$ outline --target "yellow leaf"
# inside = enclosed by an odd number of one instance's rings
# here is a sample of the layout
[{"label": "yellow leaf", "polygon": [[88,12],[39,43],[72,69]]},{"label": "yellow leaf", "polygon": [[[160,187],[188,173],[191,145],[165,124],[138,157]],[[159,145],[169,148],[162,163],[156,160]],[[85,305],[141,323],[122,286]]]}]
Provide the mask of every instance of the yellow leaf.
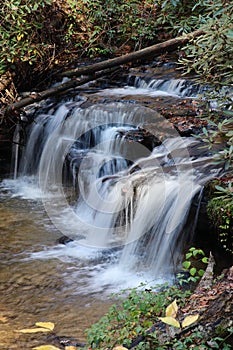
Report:
[{"label": "yellow leaf", "polygon": [[18,330],[18,332],[25,333],[30,333],[45,332],[49,332],[50,330],[46,328],[33,328],[29,329],[24,329]]},{"label": "yellow leaf", "polygon": [[31,350],[60,350],[60,349],[54,346],[50,345],[43,345],[41,346],[35,347]]},{"label": "yellow leaf", "polygon": [[186,317],[182,322],[182,328],[186,327],[197,321],[199,317],[199,314],[194,314],[196,315],[191,315]]},{"label": "yellow leaf", "polygon": [[175,318],[178,310],[178,307],[175,299],[166,309],[166,315],[167,317],[171,317]]},{"label": "yellow leaf", "polygon": [[22,34],[18,34],[17,36],[17,40],[20,41],[24,36],[23,32]]},{"label": "yellow leaf", "polygon": [[180,328],[180,324],[175,318],[171,317],[159,317],[160,320],[166,324],[179,328]]},{"label": "yellow leaf", "polygon": [[122,346],[117,346],[112,349],[114,350],[126,350],[128,349]]},{"label": "yellow leaf", "polygon": [[35,324],[36,326],[46,328],[50,330],[51,331],[53,330],[55,325],[53,324],[55,323],[49,322],[36,322]]}]

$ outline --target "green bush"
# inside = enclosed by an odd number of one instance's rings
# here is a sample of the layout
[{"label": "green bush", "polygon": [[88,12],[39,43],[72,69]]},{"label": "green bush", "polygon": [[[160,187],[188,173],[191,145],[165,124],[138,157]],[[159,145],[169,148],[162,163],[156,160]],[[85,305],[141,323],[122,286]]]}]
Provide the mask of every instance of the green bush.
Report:
[{"label": "green bush", "polygon": [[47,25],[45,17],[46,10],[51,6],[52,0],[43,0],[36,2],[32,0],[8,0],[4,1],[1,1],[1,19],[0,42],[1,49],[0,54],[0,74],[2,74],[8,69],[15,70],[22,62],[31,65],[36,62],[41,61],[48,47],[41,39]]},{"label": "green bush", "polygon": [[206,2],[206,10],[204,18],[200,17],[200,23],[204,25],[205,33],[189,42],[184,49],[186,56],[181,59],[181,63],[187,68],[186,73],[193,72],[197,73],[199,77],[199,81],[214,84],[227,85],[232,83],[233,75],[232,54],[233,56],[233,31],[232,27],[233,15],[233,4],[225,1],[218,1],[214,3],[210,0]]},{"label": "green bush", "polygon": [[67,15],[69,19],[69,24],[67,28],[66,39],[68,42],[72,39],[76,48],[83,47],[85,53],[91,56],[103,54],[109,54],[120,46],[128,44],[134,47],[139,47],[143,42],[145,46],[148,41],[155,39],[157,34],[156,29],[155,13],[156,7],[153,0],[142,1],[134,0],[126,0],[120,1],[108,0],[104,1],[100,0],[84,0],[79,2],[72,0],[68,0]]},{"label": "green bush", "polygon": [[216,196],[212,198],[209,202],[207,206],[207,212],[209,217],[211,221],[214,225],[218,235],[218,240],[220,244],[224,249],[227,253],[233,254],[233,191],[232,182],[227,183],[229,184],[216,185],[217,192]]}]

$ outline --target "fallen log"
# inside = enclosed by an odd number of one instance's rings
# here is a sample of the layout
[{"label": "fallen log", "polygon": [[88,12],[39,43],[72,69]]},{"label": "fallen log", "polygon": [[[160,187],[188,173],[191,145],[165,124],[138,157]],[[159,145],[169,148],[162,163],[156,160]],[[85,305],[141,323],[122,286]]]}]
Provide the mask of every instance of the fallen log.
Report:
[{"label": "fallen log", "polygon": [[49,97],[60,94],[61,93],[85,84],[91,81],[96,80],[101,77],[101,78],[106,74],[112,72],[112,70],[108,70],[103,73],[101,72],[79,79],[77,77],[73,78],[67,82],[52,87],[48,89],[41,92],[32,92],[26,97],[14,103],[9,105],[5,110],[3,115],[8,115],[12,112],[20,109],[36,102],[38,102]]},{"label": "fallen log", "polygon": [[[40,101],[49,97],[79,86],[103,76],[103,74],[108,74],[112,68],[121,66],[123,64],[139,60],[143,58],[147,59],[158,54],[161,54],[165,52],[170,52],[185,44],[190,40],[205,33],[204,29],[200,29],[185,35],[168,40],[162,43],[156,44],[138,51],[134,52],[115,58],[111,59],[87,66],[64,72],[60,75],[64,77],[73,78],[67,82],[50,88],[44,91],[32,93],[27,97],[10,105],[5,109],[4,114],[5,115],[29,105]],[[82,76],[88,76],[78,80],[77,78]]]},{"label": "fallen log", "polygon": [[133,52],[122,56],[100,62],[87,66],[63,72],[61,75],[64,77],[70,77],[74,76],[78,77],[78,76],[91,74],[98,71],[103,70],[110,68],[115,67],[131,62],[143,59],[147,59],[153,56],[167,52],[171,52],[179,47],[184,45],[192,39],[205,33],[205,29],[199,29],[188,34],[168,40],[164,42],[156,44],[138,51]]}]

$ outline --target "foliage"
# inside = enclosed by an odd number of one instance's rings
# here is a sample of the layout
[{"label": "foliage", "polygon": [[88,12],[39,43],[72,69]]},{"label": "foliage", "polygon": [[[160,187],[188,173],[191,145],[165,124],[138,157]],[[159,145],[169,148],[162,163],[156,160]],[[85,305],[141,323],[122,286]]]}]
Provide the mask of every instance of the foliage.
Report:
[{"label": "foliage", "polygon": [[7,0],[5,1],[1,1],[1,14],[0,16],[1,20],[0,43],[1,47],[0,60],[0,74],[3,74],[7,68],[14,70],[21,63],[27,63],[31,65],[36,62],[41,62],[44,55],[48,56],[46,51],[50,49],[48,45],[42,41],[49,34],[47,30],[47,21],[44,15],[53,2],[50,0],[41,0],[39,3],[32,0]]},{"label": "foliage", "polygon": [[[233,14],[233,4],[223,0],[215,2],[208,0],[206,3],[206,8],[203,25],[205,29],[205,33],[189,42],[184,49],[186,55],[181,59],[181,63],[186,66],[186,74],[194,70],[199,76],[199,80],[214,84],[218,83],[226,85],[232,83],[233,71],[232,61],[233,47],[233,32],[232,28]],[[200,1],[196,5],[197,8],[202,2],[202,7],[204,2]],[[203,22],[202,17],[199,21]]]},{"label": "foliage", "polygon": [[135,0],[116,2],[112,0],[108,0],[104,2],[101,0],[84,0],[80,1],[70,0],[61,0],[57,2],[50,0],[42,0],[36,3],[31,0],[7,0],[2,3],[0,42],[2,49],[0,56],[0,74],[3,74],[7,69],[14,70],[20,70],[20,64],[26,63],[30,65],[38,65],[42,63],[45,65],[45,59],[50,63],[56,61],[61,53],[64,55],[75,52],[74,54],[94,56],[109,54],[119,46],[125,45],[129,42],[138,48],[144,43],[144,45],[150,41],[156,39],[158,33],[155,20],[157,7],[152,0],[139,1]]},{"label": "foliage", "polygon": [[[205,343],[202,339],[203,337],[202,332],[196,330],[182,340],[175,339],[173,343],[168,345],[171,345],[173,350],[174,349],[179,350],[186,350],[189,348],[191,348],[195,350],[200,350],[215,349],[228,350],[232,348],[231,345],[230,345],[226,343],[226,339],[219,337],[215,337]],[[171,348],[167,347],[163,349],[171,349]]]},{"label": "foliage", "polygon": [[224,185],[220,186],[216,184],[216,188],[218,191],[218,196],[212,198],[209,202],[207,207],[207,211],[208,215],[215,227],[217,231],[218,235],[218,240],[222,247],[229,253],[233,254],[233,191],[232,184],[233,183],[229,182],[228,186]]},{"label": "foliage", "polygon": [[[208,263],[208,259],[205,255],[202,249],[198,249],[194,247],[191,247],[187,253],[185,255],[185,262],[184,260],[182,264],[183,270],[184,272],[188,272],[189,276],[185,279],[183,273],[179,273],[177,276],[178,281],[180,285],[182,285],[186,283],[191,283],[189,282],[196,283],[204,274],[204,266]],[[198,264],[200,268],[197,267]]]},{"label": "foliage", "polygon": [[[92,349],[104,349],[120,344],[129,345],[135,337],[139,335],[147,337],[147,331],[156,321],[158,316],[160,316],[170,300],[175,298],[179,300],[180,304],[184,306],[185,298],[191,294],[187,291],[183,291],[177,287],[164,285],[159,287],[157,285],[158,290],[153,288],[141,290],[142,289],[131,289],[128,296],[125,295],[126,291],[118,297],[120,302],[112,306],[109,311],[98,323],[93,325],[87,332],[88,343],[91,345]],[[144,343],[144,349],[148,347],[147,340]],[[155,336],[153,343],[159,343]]]},{"label": "foliage", "polygon": [[140,47],[143,42],[144,46],[148,41],[154,40],[158,34],[156,27],[156,6],[152,0],[139,1],[137,0],[125,0],[118,2],[111,0],[105,1],[103,6],[103,0],[83,0],[78,3],[73,0],[68,0],[67,14],[69,19],[69,24],[67,29],[66,38],[68,43],[71,39],[77,48],[84,47],[84,52],[90,56],[94,56],[102,54],[109,54],[120,46],[125,46],[126,44],[133,45],[135,49]]},{"label": "foliage", "polygon": [[[172,36],[185,32],[189,32],[203,25],[204,17],[214,10],[210,10],[210,1],[199,1],[171,0],[160,0],[156,1],[150,0],[124,0],[117,2],[113,0],[101,1],[103,0],[60,0],[56,2],[49,0],[42,0],[36,3],[31,0],[7,0],[2,3],[1,28],[0,41],[2,49],[0,56],[0,74],[9,69],[19,69],[20,63],[26,63],[32,65],[45,64],[46,59],[49,64],[59,61],[60,53],[66,54],[73,53],[80,56],[84,54],[91,56],[105,55],[122,50],[138,49]],[[230,35],[230,30],[223,35]]]},{"label": "foliage", "polygon": [[214,154],[214,162],[216,165],[220,165],[227,171],[233,168],[233,133],[232,129],[233,125],[233,104],[231,94],[231,90],[227,87],[219,87],[217,84],[212,91],[207,90],[200,98],[198,109],[201,111],[200,118],[206,121],[208,125],[207,128],[203,128],[203,133],[195,137],[202,141]]},{"label": "foliage", "polygon": [[194,137],[200,140],[204,144],[204,148],[208,148],[213,155],[213,162],[221,171],[221,177],[214,182],[214,189],[210,194],[210,200],[207,207],[207,213],[216,230],[218,240],[221,246],[229,253],[233,254],[233,192],[232,181],[233,159],[233,112],[232,91],[229,87],[218,84],[212,91],[207,90],[201,97],[199,105],[200,117],[207,122],[207,126],[201,130],[204,132]]},{"label": "foliage", "polygon": [[214,3],[210,0],[189,1],[183,0],[124,0],[120,1],[108,0],[61,0],[57,1],[49,0],[42,0],[36,3],[31,0],[7,0],[2,2],[0,41],[2,49],[0,55],[0,75],[8,70],[15,71],[19,78],[18,83],[30,71],[35,75],[53,68],[60,64],[66,64],[74,58],[85,56],[95,57],[104,55],[119,54],[138,49],[174,36],[191,31],[204,25],[207,29],[206,34],[195,40],[186,47],[186,56],[182,62],[189,70],[193,70],[207,77],[223,78],[228,81],[231,77],[232,31],[231,27],[232,19],[232,5],[223,0]]},{"label": "foliage", "polygon": [[[199,314],[186,316],[181,324],[177,320],[178,307],[176,301],[177,299],[181,306],[184,306],[190,293],[174,286],[157,286],[156,289],[146,289],[142,290],[142,285],[139,289],[130,289],[128,296],[125,295],[126,291],[119,297],[119,302],[111,307],[108,313],[97,323],[87,330],[88,349],[97,349],[99,350],[128,348],[135,339],[141,339],[137,346],[134,343],[134,349],[138,350],[163,349],[175,349],[186,350],[187,348],[198,349],[231,349],[231,346],[225,342],[232,332],[229,328],[223,337],[217,336],[207,341],[203,339],[203,332],[197,327],[192,330],[184,337],[169,337],[168,341],[166,337],[162,337],[155,326],[158,319],[167,324],[172,326],[185,328],[197,321]],[[165,311],[166,317],[160,317]],[[175,297],[175,301],[171,302]]]}]

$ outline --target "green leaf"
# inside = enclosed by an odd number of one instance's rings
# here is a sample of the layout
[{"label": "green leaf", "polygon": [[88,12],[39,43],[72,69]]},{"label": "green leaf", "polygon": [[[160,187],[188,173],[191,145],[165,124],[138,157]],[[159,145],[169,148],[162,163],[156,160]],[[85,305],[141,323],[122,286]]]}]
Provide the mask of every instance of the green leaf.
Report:
[{"label": "green leaf", "polygon": [[194,282],[194,284],[197,280],[197,277],[189,277],[189,279],[187,280]]},{"label": "green leaf", "polygon": [[208,263],[208,257],[203,257],[202,260],[203,263]]},{"label": "green leaf", "polygon": [[208,132],[206,128],[204,126],[202,130],[205,136],[208,136]]},{"label": "green leaf", "polygon": [[198,274],[201,278],[204,274],[206,272],[202,269],[201,268],[198,272]]},{"label": "green leaf", "polygon": [[226,189],[218,185],[215,186],[215,187],[218,191],[225,192],[226,192]]},{"label": "green leaf", "polygon": [[197,249],[193,251],[193,256],[195,257],[199,254],[199,250]]},{"label": "green leaf", "polygon": [[191,252],[195,251],[197,249],[194,247],[192,247],[188,250]]},{"label": "green leaf", "polygon": [[186,259],[190,259],[188,258],[192,257],[193,253],[187,253],[186,255]]},{"label": "green leaf", "polygon": [[184,269],[188,270],[191,265],[191,262],[189,261],[184,261],[182,264],[182,265],[184,268]]},{"label": "green leaf", "polygon": [[195,275],[197,271],[198,270],[194,267],[192,268],[191,268],[189,272],[190,272],[191,276],[195,276]]}]

